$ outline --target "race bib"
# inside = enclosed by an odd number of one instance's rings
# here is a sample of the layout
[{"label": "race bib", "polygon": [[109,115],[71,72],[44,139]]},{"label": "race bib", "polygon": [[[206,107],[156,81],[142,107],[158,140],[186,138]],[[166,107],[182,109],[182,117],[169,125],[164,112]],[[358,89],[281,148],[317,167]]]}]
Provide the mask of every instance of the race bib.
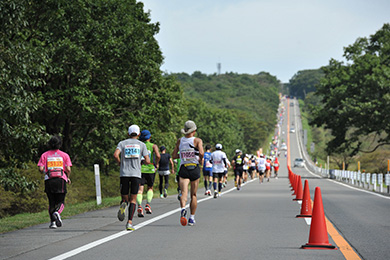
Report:
[{"label": "race bib", "polygon": [[63,158],[61,157],[48,157],[47,160],[47,170],[52,171],[59,171],[63,170],[64,163],[63,162]]},{"label": "race bib", "polygon": [[139,158],[140,156],[140,145],[136,144],[132,144],[128,145],[125,145],[125,152],[124,156],[126,159],[135,158]]},{"label": "race bib", "polygon": [[238,163],[236,164],[242,164],[242,158],[237,158],[236,162]]},{"label": "race bib", "polygon": [[180,151],[181,155],[181,159],[184,161],[192,161],[196,160],[196,158],[195,151],[192,149],[187,149]]},{"label": "race bib", "polygon": [[211,168],[212,167],[212,163],[210,161],[206,161],[205,166],[207,168]]}]

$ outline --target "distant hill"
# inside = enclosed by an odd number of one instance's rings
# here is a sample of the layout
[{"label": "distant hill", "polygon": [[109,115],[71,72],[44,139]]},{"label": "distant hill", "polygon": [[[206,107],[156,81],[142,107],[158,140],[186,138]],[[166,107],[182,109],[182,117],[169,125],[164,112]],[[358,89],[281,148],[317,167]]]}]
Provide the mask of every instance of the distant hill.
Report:
[{"label": "distant hill", "polygon": [[245,146],[250,153],[254,152],[263,145],[270,135],[273,130],[276,123],[276,115],[279,103],[279,98],[278,94],[281,84],[276,77],[264,72],[254,75],[230,73],[218,75],[217,74],[207,75],[200,72],[195,72],[191,75],[181,73],[173,74],[181,84],[184,90],[185,97],[189,99],[193,98],[201,100],[210,106],[231,111],[235,118],[240,123],[244,136]]}]

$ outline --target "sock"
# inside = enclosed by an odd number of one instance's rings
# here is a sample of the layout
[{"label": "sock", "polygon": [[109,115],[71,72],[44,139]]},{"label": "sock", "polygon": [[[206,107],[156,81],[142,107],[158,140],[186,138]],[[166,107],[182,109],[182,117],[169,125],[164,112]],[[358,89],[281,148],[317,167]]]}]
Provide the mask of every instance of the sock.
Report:
[{"label": "sock", "polygon": [[217,183],[215,181],[213,184],[214,191],[218,190],[217,189]]},{"label": "sock", "polygon": [[147,193],[147,202],[148,204],[151,203],[153,196],[153,190],[148,190]]},{"label": "sock", "polygon": [[130,203],[130,205],[128,209],[128,219],[131,220],[133,219],[133,216],[136,208],[136,204],[132,203]]},{"label": "sock", "polygon": [[206,191],[207,189],[207,180],[204,180],[204,185]]},{"label": "sock", "polygon": [[138,205],[141,206],[142,205],[142,201],[143,195],[141,194],[137,194],[137,199],[136,200]]},{"label": "sock", "polygon": [[191,213],[190,218],[194,220],[195,220],[195,215],[192,215]]},{"label": "sock", "polygon": [[222,188],[222,183],[218,183],[218,191],[221,192]]},{"label": "sock", "polygon": [[209,181],[209,190],[211,190],[213,182],[211,181]]}]

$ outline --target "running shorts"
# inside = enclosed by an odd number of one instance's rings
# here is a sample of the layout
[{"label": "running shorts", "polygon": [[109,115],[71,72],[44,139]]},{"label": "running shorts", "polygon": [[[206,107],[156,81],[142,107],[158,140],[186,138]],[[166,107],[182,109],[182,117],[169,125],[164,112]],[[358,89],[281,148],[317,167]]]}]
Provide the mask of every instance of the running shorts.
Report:
[{"label": "running shorts", "polygon": [[67,193],[67,188],[66,181],[62,178],[54,178],[46,180],[45,181],[45,192],[48,193]]},{"label": "running shorts", "polygon": [[128,194],[136,195],[138,192],[139,186],[141,179],[136,177],[120,177],[120,189],[121,195],[130,195]]},{"label": "running shorts", "polygon": [[181,178],[188,179],[191,181],[195,181],[199,179],[200,177],[200,169],[199,165],[188,167],[184,166],[186,165],[181,165],[179,172],[179,177]]},{"label": "running shorts", "polygon": [[234,171],[235,176],[237,176],[242,177],[243,173],[243,167],[236,167]]},{"label": "running shorts", "polygon": [[142,174],[140,185],[142,186],[146,184],[149,186],[147,187],[152,187],[154,183],[155,177],[155,173],[142,173],[141,176]]},{"label": "running shorts", "polygon": [[211,176],[212,178],[213,174],[212,169],[208,170],[204,168],[203,169],[203,176]]},{"label": "running shorts", "polygon": [[216,178],[220,179],[224,177],[225,176],[225,172],[219,173],[217,173],[213,172],[213,177]]}]

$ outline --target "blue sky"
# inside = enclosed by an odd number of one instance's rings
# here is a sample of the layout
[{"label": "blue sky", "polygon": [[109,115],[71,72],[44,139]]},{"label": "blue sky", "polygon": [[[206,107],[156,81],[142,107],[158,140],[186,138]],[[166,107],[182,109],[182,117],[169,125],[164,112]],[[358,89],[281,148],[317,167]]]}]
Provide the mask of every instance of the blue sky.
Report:
[{"label": "blue sky", "polygon": [[146,12],[150,10],[152,22],[160,22],[160,32],[156,37],[165,58],[161,69],[169,73],[174,72],[184,72],[191,74],[195,71],[200,71],[206,74],[212,74],[217,72],[217,63],[221,63],[221,73],[229,72],[255,74],[263,71],[271,73],[284,83],[288,82],[297,71],[308,69],[315,69],[328,64],[330,59],[343,60],[343,48],[354,43],[357,38],[370,36],[380,29],[384,23],[390,23],[390,1],[386,0],[237,0],[140,0],[144,3]]}]

